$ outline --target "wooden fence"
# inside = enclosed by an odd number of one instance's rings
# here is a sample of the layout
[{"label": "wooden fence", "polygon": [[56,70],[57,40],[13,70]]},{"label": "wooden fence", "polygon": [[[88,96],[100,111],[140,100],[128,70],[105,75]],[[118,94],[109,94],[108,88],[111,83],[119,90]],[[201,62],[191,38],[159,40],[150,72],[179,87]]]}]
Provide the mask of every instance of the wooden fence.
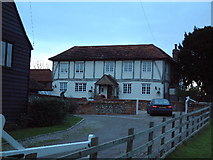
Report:
[{"label": "wooden fence", "polygon": [[[154,125],[154,122],[150,122],[149,129],[138,133],[134,133],[134,128],[128,129],[128,136],[124,137],[108,142],[102,144],[98,144],[98,137],[92,138],[91,143],[92,144],[90,148],[80,150],[66,155],[56,159],[73,158],[79,158],[89,156],[90,154],[90,158],[95,159],[98,157],[98,152],[105,150],[124,143],[127,143],[126,150],[124,153],[116,157],[105,157],[110,158],[116,159],[121,158],[126,158],[130,159],[135,157],[135,155],[142,155],[137,158],[164,158],[170,153],[175,150],[176,147],[181,144],[187,140],[209,123],[210,115],[210,106],[204,108],[185,114],[181,114],[177,117],[173,116],[171,119],[167,120],[163,118],[161,123],[157,125]],[[133,148],[133,145],[136,140],[141,137],[148,136],[147,142],[142,143],[139,147]]]}]

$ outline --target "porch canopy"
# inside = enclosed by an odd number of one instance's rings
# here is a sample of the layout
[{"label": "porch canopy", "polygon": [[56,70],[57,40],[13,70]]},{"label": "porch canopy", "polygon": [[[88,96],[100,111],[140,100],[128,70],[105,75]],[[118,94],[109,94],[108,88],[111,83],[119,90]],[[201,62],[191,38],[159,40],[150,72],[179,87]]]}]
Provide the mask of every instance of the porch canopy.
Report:
[{"label": "porch canopy", "polygon": [[99,85],[107,85],[117,87],[118,85],[118,84],[114,78],[110,75],[107,75],[105,74],[94,84]]},{"label": "porch canopy", "polygon": [[102,94],[107,98],[114,98],[118,96],[118,85],[119,85],[114,78],[110,75],[108,75],[104,74],[95,84],[95,95],[98,95],[96,94],[97,92],[97,85],[98,87],[98,94]]}]

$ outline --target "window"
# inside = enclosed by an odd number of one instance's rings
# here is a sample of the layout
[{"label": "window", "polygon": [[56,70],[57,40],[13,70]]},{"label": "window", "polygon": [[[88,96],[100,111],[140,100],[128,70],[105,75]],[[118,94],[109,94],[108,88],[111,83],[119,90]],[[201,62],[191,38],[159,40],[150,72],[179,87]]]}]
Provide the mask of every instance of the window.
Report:
[{"label": "window", "polygon": [[1,53],[2,53],[1,57],[2,59],[0,63],[1,63],[0,65],[10,67],[12,66],[12,53],[13,45],[7,42],[2,41],[1,44]]},{"label": "window", "polygon": [[86,83],[75,83],[75,91],[81,92],[85,92],[86,90]]},{"label": "window", "polygon": [[105,62],[105,72],[113,72],[114,70],[114,62]]},{"label": "window", "polygon": [[124,62],[124,72],[132,72],[133,70],[133,66],[132,62]]},{"label": "window", "polygon": [[62,63],[60,65],[60,72],[63,73],[67,73],[68,71],[68,64]]},{"label": "window", "polygon": [[77,62],[75,66],[76,70],[75,68],[76,73],[83,73],[84,71],[84,63],[82,62]]},{"label": "window", "polygon": [[60,91],[63,91],[61,92],[65,91],[64,92],[67,91],[67,82],[60,82]]},{"label": "window", "polygon": [[144,84],[146,83],[142,84],[142,94],[150,94],[150,84]]},{"label": "window", "polygon": [[152,68],[152,66],[151,63],[152,65],[151,61],[143,61],[143,66],[142,71],[145,72],[151,72]]},{"label": "window", "polygon": [[131,84],[130,83],[126,83],[124,84],[123,85],[123,93],[126,93],[131,94]]}]

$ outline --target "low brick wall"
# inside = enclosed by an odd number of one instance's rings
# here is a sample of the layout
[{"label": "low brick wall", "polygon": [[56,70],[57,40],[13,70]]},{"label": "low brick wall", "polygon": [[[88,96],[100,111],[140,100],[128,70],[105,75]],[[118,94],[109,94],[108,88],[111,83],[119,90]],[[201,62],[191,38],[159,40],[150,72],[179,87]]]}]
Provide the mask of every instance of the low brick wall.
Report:
[{"label": "low brick wall", "polygon": [[124,114],[134,114],[136,113],[136,109],[135,108],[136,102],[134,101],[115,101],[109,100],[111,101],[90,101],[86,103],[78,103],[79,105],[78,110],[75,112],[78,114],[94,114],[107,115]]}]

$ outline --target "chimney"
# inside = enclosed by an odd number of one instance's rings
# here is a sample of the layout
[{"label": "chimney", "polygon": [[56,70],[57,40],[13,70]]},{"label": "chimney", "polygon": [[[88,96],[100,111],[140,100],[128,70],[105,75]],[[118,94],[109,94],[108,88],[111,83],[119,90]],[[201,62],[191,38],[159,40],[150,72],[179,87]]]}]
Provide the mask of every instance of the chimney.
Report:
[{"label": "chimney", "polygon": [[175,44],[175,47],[172,52],[173,57],[174,61],[177,61],[178,60],[178,56],[179,50],[177,48],[177,44]]}]

